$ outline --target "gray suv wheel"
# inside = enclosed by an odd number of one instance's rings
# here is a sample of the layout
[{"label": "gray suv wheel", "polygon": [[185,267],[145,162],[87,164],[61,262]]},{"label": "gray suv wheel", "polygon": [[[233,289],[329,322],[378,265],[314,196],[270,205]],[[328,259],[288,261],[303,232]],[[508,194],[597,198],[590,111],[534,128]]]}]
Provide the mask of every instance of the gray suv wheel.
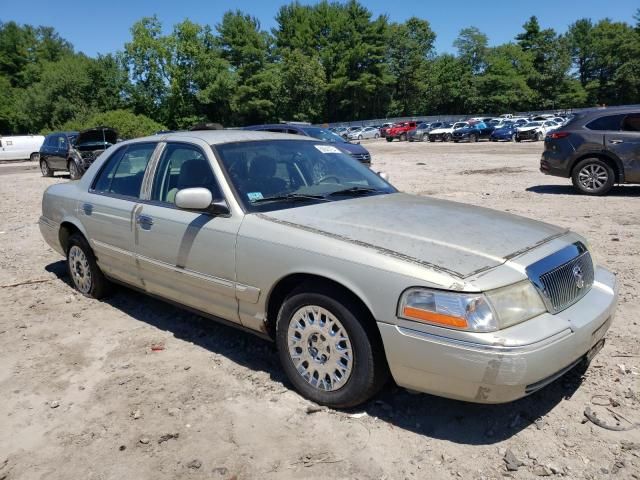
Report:
[{"label": "gray suv wheel", "polygon": [[613,187],[615,180],[615,175],[613,170],[608,164],[601,160],[596,158],[589,158],[579,162],[573,170],[572,177],[572,181],[575,188],[581,193],[589,195],[604,195]]}]

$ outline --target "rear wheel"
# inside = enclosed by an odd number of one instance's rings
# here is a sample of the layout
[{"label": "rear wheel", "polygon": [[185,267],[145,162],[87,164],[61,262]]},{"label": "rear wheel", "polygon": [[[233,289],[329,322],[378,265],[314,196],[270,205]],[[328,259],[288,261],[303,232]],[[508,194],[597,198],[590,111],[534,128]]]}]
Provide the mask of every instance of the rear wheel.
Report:
[{"label": "rear wheel", "polygon": [[358,135],[358,140],[362,140],[363,136],[362,138],[362,135]]},{"label": "rear wheel", "polygon": [[30,157],[30,161],[35,162],[37,162],[38,161],[40,156],[38,152],[33,152],[35,153],[31,153]]},{"label": "rear wheel", "polygon": [[517,136],[515,133],[511,135],[511,142],[516,142],[517,140]]},{"label": "rear wheel", "polygon": [[615,174],[612,168],[608,164],[597,158],[590,158],[581,161],[575,167],[572,174],[572,182],[575,189],[581,193],[594,196],[603,195],[609,192],[613,186],[615,181]]},{"label": "rear wheel", "polygon": [[46,177],[53,177],[53,171],[49,166],[47,161],[45,160],[41,160],[40,163],[40,168],[43,176]]},{"label": "rear wheel", "polygon": [[402,141],[406,141],[407,139],[407,135],[404,133],[400,135],[399,140]]},{"label": "rear wheel", "polygon": [[542,132],[538,132],[536,135],[535,140],[538,141],[542,141],[544,138],[544,134]]},{"label": "rear wheel", "polygon": [[286,374],[298,392],[316,403],[336,408],[349,408],[365,402],[378,392],[388,378],[388,369],[379,337],[367,329],[363,323],[366,312],[341,291],[333,289],[306,292],[302,286],[285,300],[278,314],[276,330],[276,341],[281,362]]},{"label": "rear wheel", "polygon": [[442,139],[443,139],[444,142],[448,142],[451,141],[452,137],[451,134],[445,134]]},{"label": "rear wheel", "polygon": [[374,135],[375,140],[376,139],[378,139],[380,135],[377,133]]},{"label": "rear wheel", "polygon": [[69,274],[74,286],[79,292],[88,297],[99,299],[103,298],[110,293],[112,285],[106,278],[98,266],[93,252],[85,238],[81,234],[75,233],[69,239],[67,254],[67,263]]},{"label": "rear wheel", "polygon": [[474,143],[478,142],[478,136],[476,135],[471,135],[469,138],[470,142],[473,142]]},{"label": "rear wheel", "polygon": [[387,142],[391,142],[394,140],[392,139],[394,138],[390,137],[387,136],[386,138]]}]

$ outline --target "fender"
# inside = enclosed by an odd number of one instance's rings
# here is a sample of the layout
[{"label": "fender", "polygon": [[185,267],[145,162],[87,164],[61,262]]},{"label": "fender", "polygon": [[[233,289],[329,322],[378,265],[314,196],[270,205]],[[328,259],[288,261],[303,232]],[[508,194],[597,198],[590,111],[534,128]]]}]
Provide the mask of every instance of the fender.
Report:
[{"label": "fender", "polygon": [[574,168],[577,163],[586,158],[595,157],[605,157],[611,161],[616,165],[618,172],[618,177],[616,183],[624,183],[624,167],[622,161],[614,154],[608,150],[604,149],[600,150],[594,150],[583,152],[573,160],[571,164],[570,171],[572,173]]}]

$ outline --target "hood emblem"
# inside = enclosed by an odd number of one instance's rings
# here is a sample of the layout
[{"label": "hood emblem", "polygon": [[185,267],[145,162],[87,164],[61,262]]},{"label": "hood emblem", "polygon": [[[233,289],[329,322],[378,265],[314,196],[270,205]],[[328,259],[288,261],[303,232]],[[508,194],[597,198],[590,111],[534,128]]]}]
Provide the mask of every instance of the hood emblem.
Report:
[{"label": "hood emblem", "polygon": [[579,265],[575,265],[577,266],[574,266],[572,272],[578,289],[582,289],[585,286],[584,277],[581,267]]}]

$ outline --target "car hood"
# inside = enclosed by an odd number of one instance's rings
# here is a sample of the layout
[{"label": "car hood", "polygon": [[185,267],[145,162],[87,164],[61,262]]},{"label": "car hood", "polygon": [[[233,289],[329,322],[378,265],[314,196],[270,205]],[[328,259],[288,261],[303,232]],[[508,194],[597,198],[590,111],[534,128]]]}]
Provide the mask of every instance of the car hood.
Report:
[{"label": "car hood", "polygon": [[430,131],[429,133],[434,134],[446,133],[450,133],[454,131],[452,127],[448,127],[450,128],[437,128]]},{"label": "car hood", "polygon": [[443,200],[400,193],[351,199],[282,210],[260,214],[264,219],[360,246],[378,253],[444,272],[461,279],[501,265],[506,261],[543,243],[566,233],[565,229],[525,218],[480,207]]},{"label": "car hood", "polygon": [[358,155],[359,154],[367,154],[369,153],[362,145],[345,142],[343,143],[337,143],[337,142],[332,144],[344,150],[353,155],[354,154]]},{"label": "car hood", "polygon": [[515,128],[513,127],[502,127],[500,128],[496,128],[493,133],[498,134],[504,134],[511,133],[515,131]]},{"label": "car hood", "polygon": [[117,142],[118,134],[115,129],[108,127],[97,127],[80,132],[75,142],[75,145],[101,143],[99,144],[105,143],[113,145]]},{"label": "car hood", "polygon": [[528,131],[537,130],[543,128],[540,126],[535,126],[533,127],[519,127],[518,130],[522,132],[524,131]]}]

